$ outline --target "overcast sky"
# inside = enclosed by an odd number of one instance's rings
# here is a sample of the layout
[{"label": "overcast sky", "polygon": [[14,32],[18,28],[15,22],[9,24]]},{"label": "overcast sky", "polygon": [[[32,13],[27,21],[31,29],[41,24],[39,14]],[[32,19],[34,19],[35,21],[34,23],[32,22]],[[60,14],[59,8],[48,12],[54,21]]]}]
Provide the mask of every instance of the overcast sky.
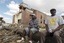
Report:
[{"label": "overcast sky", "polygon": [[55,8],[57,11],[57,15],[64,15],[64,0],[0,0],[0,17],[4,17],[4,20],[8,23],[12,23],[12,21],[13,15],[19,12],[19,4],[23,2],[27,4],[29,8],[32,8],[40,11],[47,14],[48,15],[50,15],[50,11],[49,13],[50,9]]},{"label": "overcast sky", "polygon": [[[49,11],[50,9],[55,8],[56,9],[58,14],[64,12],[64,0],[23,0],[23,2],[27,4],[32,8],[39,10],[39,11],[47,13],[49,15],[50,12]],[[62,15],[63,15],[63,14],[62,13]]]}]

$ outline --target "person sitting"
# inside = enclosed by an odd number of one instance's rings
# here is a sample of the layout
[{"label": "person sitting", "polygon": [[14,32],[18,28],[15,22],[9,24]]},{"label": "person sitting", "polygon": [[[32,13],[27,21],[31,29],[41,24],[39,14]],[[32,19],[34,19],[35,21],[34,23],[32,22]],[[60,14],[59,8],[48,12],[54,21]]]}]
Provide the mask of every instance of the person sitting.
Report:
[{"label": "person sitting", "polygon": [[[57,43],[62,43],[62,41],[60,35],[60,31],[61,33],[60,29],[64,26],[64,22],[62,17],[61,16],[57,16],[56,13],[56,8],[55,10],[54,8],[50,10],[51,16],[47,17],[45,21],[46,31],[46,33],[50,34],[56,38],[57,39]],[[45,36],[46,36],[46,35],[45,34]]]},{"label": "person sitting", "polygon": [[29,25],[27,29],[24,29],[23,34],[23,36],[21,40],[24,40],[24,36],[29,34],[29,39],[30,37],[29,42],[30,43],[32,43],[32,36],[35,32],[39,31],[39,27],[38,20],[35,14],[32,14],[30,15],[31,19],[29,23]]}]

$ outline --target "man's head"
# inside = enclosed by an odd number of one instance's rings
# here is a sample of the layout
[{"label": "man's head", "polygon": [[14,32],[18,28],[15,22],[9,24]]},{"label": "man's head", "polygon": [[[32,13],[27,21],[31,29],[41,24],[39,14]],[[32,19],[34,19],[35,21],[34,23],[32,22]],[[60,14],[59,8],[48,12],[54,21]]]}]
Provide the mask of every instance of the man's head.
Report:
[{"label": "man's head", "polygon": [[56,8],[55,10],[54,8],[50,10],[51,16],[55,16],[56,14]]},{"label": "man's head", "polygon": [[31,19],[35,19],[36,17],[36,15],[34,14],[32,14],[30,15]]}]

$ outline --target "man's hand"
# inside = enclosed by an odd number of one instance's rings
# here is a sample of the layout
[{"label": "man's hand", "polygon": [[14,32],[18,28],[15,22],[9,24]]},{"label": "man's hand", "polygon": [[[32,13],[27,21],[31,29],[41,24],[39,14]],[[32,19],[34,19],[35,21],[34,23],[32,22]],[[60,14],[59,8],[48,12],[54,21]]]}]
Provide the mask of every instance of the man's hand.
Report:
[{"label": "man's hand", "polygon": [[60,25],[54,30],[51,31],[54,32],[55,32],[61,29],[62,27],[63,29],[64,24],[61,25]]},{"label": "man's hand", "polygon": [[57,30],[52,30],[52,34],[53,33]]}]

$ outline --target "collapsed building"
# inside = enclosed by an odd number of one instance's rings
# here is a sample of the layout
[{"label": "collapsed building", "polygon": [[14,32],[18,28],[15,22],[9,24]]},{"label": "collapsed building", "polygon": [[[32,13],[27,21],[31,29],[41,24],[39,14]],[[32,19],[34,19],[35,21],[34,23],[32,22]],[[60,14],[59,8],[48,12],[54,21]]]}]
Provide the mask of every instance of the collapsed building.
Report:
[{"label": "collapsed building", "polygon": [[37,10],[33,9],[29,9],[27,4],[23,3],[22,2],[19,6],[20,11],[19,9],[19,11],[20,12],[14,15],[13,16],[13,24],[23,24],[24,27],[27,27],[29,23],[30,19],[30,16],[29,15],[33,13],[36,14],[37,20],[38,18],[39,24],[40,26],[44,26],[44,21],[47,16],[47,15]]}]

